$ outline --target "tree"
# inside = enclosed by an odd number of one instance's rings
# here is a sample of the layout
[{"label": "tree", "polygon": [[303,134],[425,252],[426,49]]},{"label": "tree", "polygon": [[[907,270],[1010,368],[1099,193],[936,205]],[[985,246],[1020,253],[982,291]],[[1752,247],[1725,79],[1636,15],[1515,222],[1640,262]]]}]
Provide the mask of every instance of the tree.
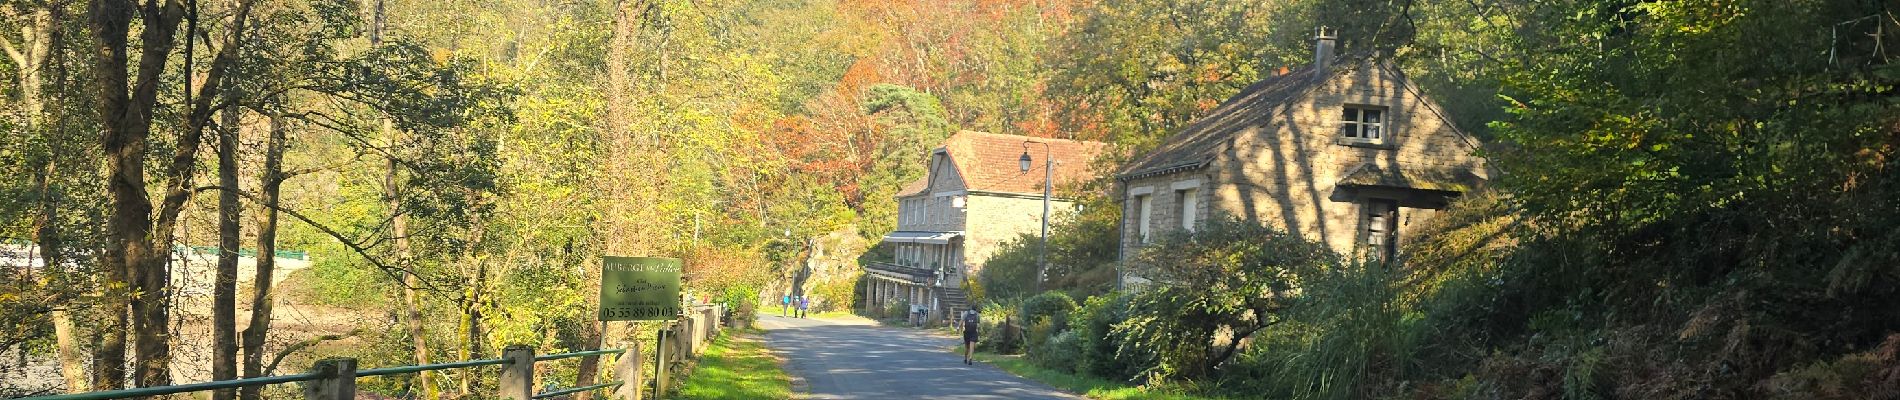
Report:
[{"label": "tree", "polygon": [[1128,264],[1130,275],[1148,281],[1132,298],[1129,318],[1115,326],[1118,333],[1136,337],[1158,347],[1161,362],[1156,372],[1162,376],[1191,379],[1209,376],[1219,366],[1230,359],[1248,338],[1285,320],[1285,312],[1301,300],[1303,286],[1320,272],[1344,266],[1344,259],[1324,245],[1278,229],[1230,217],[1213,219],[1194,231],[1172,233],[1145,247]]}]

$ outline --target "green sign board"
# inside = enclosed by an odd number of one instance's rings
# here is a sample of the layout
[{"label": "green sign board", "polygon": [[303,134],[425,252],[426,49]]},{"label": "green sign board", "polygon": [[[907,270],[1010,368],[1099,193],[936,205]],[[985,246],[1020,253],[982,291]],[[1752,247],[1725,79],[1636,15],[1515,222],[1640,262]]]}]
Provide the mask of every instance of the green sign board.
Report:
[{"label": "green sign board", "polygon": [[602,321],[669,320],[676,318],[680,313],[680,292],[682,260],[673,258],[604,256],[598,319]]}]

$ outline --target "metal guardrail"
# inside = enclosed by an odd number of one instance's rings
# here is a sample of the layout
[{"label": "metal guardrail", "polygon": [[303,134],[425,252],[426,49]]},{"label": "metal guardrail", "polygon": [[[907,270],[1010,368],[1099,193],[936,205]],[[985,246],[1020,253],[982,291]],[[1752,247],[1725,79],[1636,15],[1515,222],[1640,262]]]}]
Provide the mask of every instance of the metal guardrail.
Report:
[{"label": "metal guardrail", "polygon": [[623,384],[622,380],[611,382],[598,384],[546,392],[532,396],[531,399],[537,400],[561,396],[588,391],[615,386]]},{"label": "metal guardrail", "polygon": [[360,377],[390,375],[449,369],[466,368],[481,366],[510,364],[513,360],[503,359],[489,359],[487,360],[478,360],[410,366],[389,367],[361,370],[356,371],[355,376]]},{"label": "metal guardrail", "polygon": [[196,383],[179,385],[89,392],[20,398],[15,400],[102,400],[156,396],[199,391],[226,389],[307,381],[328,378],[328,374],[307,373],[301,374],[251,378],[233,380]]},{"label": "metal guardrail", "polygon": [[[328,373],[306,373],[297,374],[162,386],[17,398],[13,400],[106,400],[136,398],[194,392],[312,381],[334,377]],[[358,378],[476,367],[482,366],[511,364],[512,360],[504,358],[356,370],[354,376]],[[625,353],[626,349],[605,349],[579,352],[536,356],[535,362],[587,356]],[[537,395],[533,398],[538,399],[576,393],[618,385],[621,381],[560,390]]]},{"label": "metal guardrail", "polygon": [[543,355],[535,357],[535,361],[549,361],[568,358],[580,357],[597,355],[620,354],[625,352],[625,349],[605,349],[598,350],[559,354]]}]

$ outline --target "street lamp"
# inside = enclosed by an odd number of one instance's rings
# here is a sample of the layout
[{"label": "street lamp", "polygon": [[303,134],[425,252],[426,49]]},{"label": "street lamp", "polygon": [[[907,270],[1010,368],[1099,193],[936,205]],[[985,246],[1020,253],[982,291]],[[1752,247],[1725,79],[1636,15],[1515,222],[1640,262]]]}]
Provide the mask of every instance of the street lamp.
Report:
[{"label": "street lamp", "polygon": [[1041,292],[1041,282],[1046,274],[1048,253],[1047,244],[1052,184],[1052,169],[1053,163],[1052,154],[1048,143],[1025,140],[1023,144],[1024,151],[1019,158],[1019,170],[1024,173],[1029,173],[1032,160],[1029,151],[1029,143],[1042,144],[1045,150],[1045,180],[1043,184],[1043,210],[1041,222],[1041,243],[1038,262],[1038,268],[1034,281],[1034,292],[1032,296]]}]

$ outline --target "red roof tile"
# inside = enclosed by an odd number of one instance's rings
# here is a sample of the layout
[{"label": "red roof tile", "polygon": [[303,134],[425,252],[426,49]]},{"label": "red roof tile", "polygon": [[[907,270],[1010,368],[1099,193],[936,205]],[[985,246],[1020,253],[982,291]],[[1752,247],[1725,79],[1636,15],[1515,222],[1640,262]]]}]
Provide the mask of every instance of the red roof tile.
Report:
[{"label": "red roof tile", "polygon": [[[1055,163],[1051,172],[1059,186],[1094,178],[1098,172],[1091,162],[1106,149],[1105,144],[1099,142],[1041,138],[970,131],[961,131],[947,139],[940,148],[948,153],[955,167],[963,179],[967,190],[1010,193],[1039,194],[1043,191],[1045,173],[1043,167],[1045,154],[1054,157]],[[926,190],[927,177],[907,185],[898,197],[910,196]],[[1031,171],[1021,171],[1020,159],[1026,149],[1031,158]],[[1049,149],[1045,152],[1042,145],[1025,141],[1047,143]]]}]

